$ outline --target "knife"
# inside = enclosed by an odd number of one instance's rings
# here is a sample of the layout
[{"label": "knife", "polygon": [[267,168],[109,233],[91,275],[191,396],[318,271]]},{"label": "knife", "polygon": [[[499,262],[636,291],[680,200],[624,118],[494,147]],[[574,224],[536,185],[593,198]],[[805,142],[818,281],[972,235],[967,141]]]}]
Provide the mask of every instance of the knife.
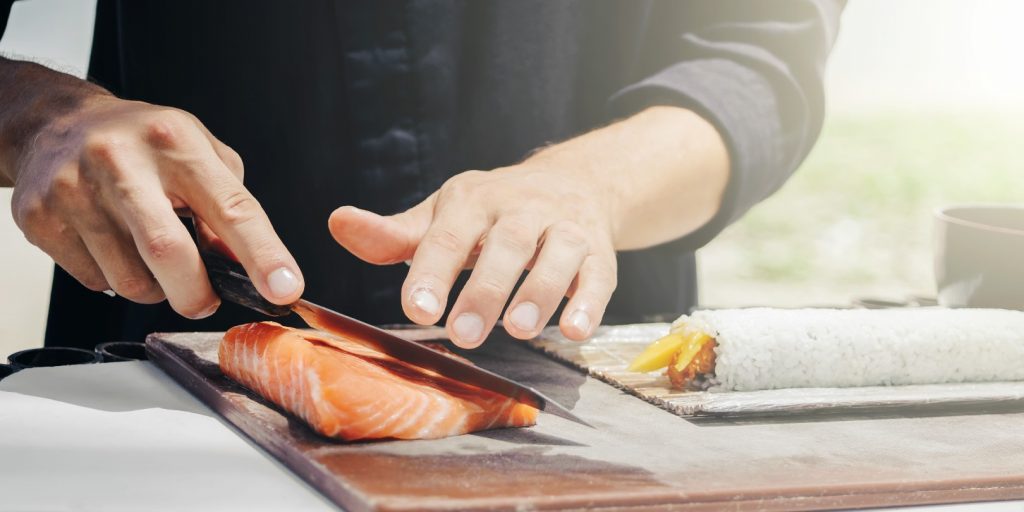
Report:
[{"label": "knife", "polygon": [[273,317],[285,316],[293,312],[298,314],[310,327],[335,334],[363,344],[413,366],[433,371],[446,377],[500,394],[552,414],[592,428],[590,424],[571,413],[568,409],[534,389],[484,369],[434,350],[414,341],[407,340],[387,331],[303,299],[289,305],[277,305],[266,300],[258,292],[242,266],[232,259],[200,244],[200,254],[213,287],[221,298]]}]

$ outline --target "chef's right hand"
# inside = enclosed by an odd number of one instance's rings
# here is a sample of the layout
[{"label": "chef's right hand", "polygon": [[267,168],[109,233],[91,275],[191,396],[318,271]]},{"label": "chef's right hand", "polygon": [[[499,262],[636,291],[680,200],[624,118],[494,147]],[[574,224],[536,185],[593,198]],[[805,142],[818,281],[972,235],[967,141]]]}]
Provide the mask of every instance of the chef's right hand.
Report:
[{"label": "chef's right hand", "polygon": [[180,315],[197,319],[212,315],[220,303],[209,282],[196,246],[175,211],[192,211],[234,252],[263,296],[280,305],[298,300],[304,285],[297,264],[275,232],[264,210],[242,184],[243,164],[238,154],[213,136],[194,116],[181,110],[117,98],[104,94],[90,97],[75,108],[43,123],[18,153],[11,178],[15,185],[12,207],[15,221],[27,238],[85,286],[96,291],[112,290],[117,294],[140,303],[157,303],[165,298]]}]

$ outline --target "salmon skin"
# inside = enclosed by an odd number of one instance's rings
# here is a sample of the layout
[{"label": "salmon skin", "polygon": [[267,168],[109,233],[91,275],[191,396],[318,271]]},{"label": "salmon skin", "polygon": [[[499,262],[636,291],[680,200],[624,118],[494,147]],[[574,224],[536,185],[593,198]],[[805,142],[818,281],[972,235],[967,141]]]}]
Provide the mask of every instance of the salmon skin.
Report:
[{"label": "salmon skin", "polygon": [[300,417],[316,431],[324,436],[349,440],[392,438],[401,439],[434,439],[494,428],[531,426],[536,423],[537,409],[499,394],[460,382],[427,370],[412,366],[361,344],[323,332],[288,328],[272,321],[237,325],[226,332],[219,349],[219,366],[225,374],[270,401]]}]

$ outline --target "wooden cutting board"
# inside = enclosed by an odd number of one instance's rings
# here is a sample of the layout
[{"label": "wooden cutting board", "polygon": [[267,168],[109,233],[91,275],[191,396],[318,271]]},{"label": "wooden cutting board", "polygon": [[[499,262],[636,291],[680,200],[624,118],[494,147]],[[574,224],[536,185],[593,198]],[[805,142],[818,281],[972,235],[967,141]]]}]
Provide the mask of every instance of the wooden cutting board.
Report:
[{"label": "wooden cutting board", "polygon": [[931,410],[926,414],[830,416],[732,420],[683,419],[550,359],[522,344],[496,334],[479,350],[462,353],[480,365],[533,386],[569,407],[597,428],[591,429],[545,414],[536,427],[485,432],[439,440],[344,443],[324,439],[223,376],[215,363],[219,333],[153,334],[147,342],[152,360],[230,423],[340,506],[350,510],[434,510],[575,508],[608,507],[695,510],[798,510],[975,501],[1024,498],[1024,411],[1004,409],[963,414]]}]

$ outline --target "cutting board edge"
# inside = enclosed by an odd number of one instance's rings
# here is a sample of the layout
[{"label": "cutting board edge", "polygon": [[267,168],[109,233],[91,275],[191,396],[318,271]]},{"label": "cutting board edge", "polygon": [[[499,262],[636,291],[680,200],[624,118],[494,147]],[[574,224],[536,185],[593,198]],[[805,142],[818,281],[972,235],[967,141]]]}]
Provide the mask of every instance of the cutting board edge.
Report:
[{"label": "cutting board edge", "polygon": [[[719,511],[725,508],[739,512],[770,512],[845,509],[862,509],[1007,501],[1024,499],[1024,485],[971,487],[973,493],[970,497],[957,496],[965,489],[948,489],[908,490],[892,489],[876,492],[851,490],[847,492],[814,495],[810,494],[767,496],[747,496],[740,493],[736,496],[711,499],[682,491],[638,492],[631,496],[616,495],[608,496],[598,494],[587,496],[546,496],[538,500],[532,500],[525,506],[532,510],[676,510],[687,512]],[[494,503],[481,498],[458,501],[458,505],[434,503],[429,500],[382,500],[380,510],[394,512],[408,512],[422,510],[457,510],[462,511],[495,510]],[[508,509],[519,508],[510,503]]]}]

